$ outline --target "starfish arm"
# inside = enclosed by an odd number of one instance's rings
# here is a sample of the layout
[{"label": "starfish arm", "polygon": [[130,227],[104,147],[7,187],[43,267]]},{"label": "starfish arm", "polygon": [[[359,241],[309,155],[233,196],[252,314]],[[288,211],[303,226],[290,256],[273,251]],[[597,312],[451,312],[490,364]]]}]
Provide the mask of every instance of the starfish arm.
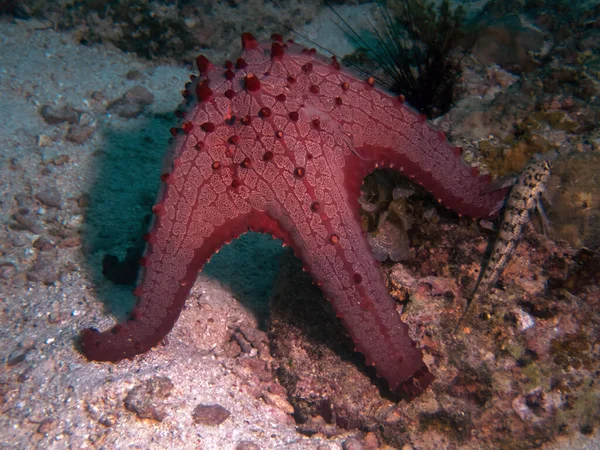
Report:
[{"label": "starfish arm", "polygon": [[319,206],[319,210],[312,213],[312,218],[306,221],[306,226],[296,226],[289,230],[291,244],[318,286],[331,303],[337,316],[355,344],[355,350],[363,354],[367,364],[374,367],[378,376],[385,378],[392,390],[408,398],[419,395],[434,378],[424,363],[422,352],[408,334],[408,326],[400,320],[400,316],[384,282],[381,272],[361,229],[357,210],[350,207],[351,203],[343,201]]},{"label": "starfish arm", "polygon": [[[277,223],[265,213],[253,212],[245,214],[239,214],[224,221],[223,226],[215,229],[206,236],[192,232],[180,237],[173,229],[173,225],[166,215],[159,216],[153,227],[154,231],[147,236],[150,243],[144,256],[140,262],[144,268],[140,283],[133,293],[140,298],[126,322],[118,324],[109,331],[100,332],[92,327],[81,331],[80,344],[83,352],[88,359],[102,361],[118,361],[147,351],[156,346],[170,332],[178,318],[198,273],[202,267],[219,248],[249,230],[267,233],[288,242],[288,235],[280,229]],[[169,197],[164,195],[166,203]],[[211,227],[205,221],[204,226]]]}]

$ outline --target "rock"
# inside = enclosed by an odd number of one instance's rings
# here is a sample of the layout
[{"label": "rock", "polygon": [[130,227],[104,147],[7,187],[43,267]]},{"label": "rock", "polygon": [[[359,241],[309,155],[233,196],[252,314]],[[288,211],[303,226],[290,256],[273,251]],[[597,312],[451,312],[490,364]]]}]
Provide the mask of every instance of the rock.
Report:
[{"label": "rock", "polygon": [[15,264],[11,262],[7,261],[2,261],[4,262],[0,262],[0,278],[5,280],[9,280],[14,277],[17,273],[17,268]]},{"label": "rock", "polygon": [[10,353],[6,361],[6,365],[9,367],[19,364],[24,361],[26,356],[30,352],[31,348],[21,348],[19,349],[14,351]]},{"label": "rock", "polygon": [[[31,215],[27,209],[22,209],[13,215],[13,217],[16,222],[14,228],[19,229],[24,229],[29,231],[34,234],[42,234],[44,229],[42,223],[36,218]],[[25,245],[22,243],[18,243],[13,240],[13,245],[18,246]]]},{"label": "rock", "polygon": [[357,438],[348,438],[343,442],[342,447],[345,450],[364,450],[364,447]]},{"label": "rock", "polygon": [[236,449],[237,450],[261,450],[259,446],[249,441],[242,441],[237,444]]},{"label": "rock", "polygon": [[127,91],[122,97],[111,104],[108,108],[109,111],[124,118],[134,118],[140,115],[146,106],[152,104],[154,101],[154,96],[149,90],[142,86],[138,85]]},{"label": "rock", "polygon": [[44,105],[40,110],[40,114],[47,123],[51,125],[54,125],[66,122],[72,124],[78,123],[79,117],[79,112],[71,106],[67,105],[60,107],[49,105]]},{"label": "rock", "polygon": [[45,284],[52,284],[59,280],[62,273],[62,268],[56,264],[57,256],[56,251],[52,251],[48,252],[39,253],[37,261],[34,264],[32,269],[26,275],[28,280],[34,282],[41,282]]},{"label": "rock", "polygon": [[142,385],[137,386],[130,391],[125,400],[125,405],[127,409],[133,412],[140,418],[162,421],[167,415],[167,405],[166,401],[170,395],[174,387],[170,379],[166,377],[157,377],[148,380]]},{"label": "rock", "polygon": [[47,206],[60,208],[62,203],[62,197],[60,191],[55,187],[50,187],[50,188],[37,192],[34,197],[45,205]]},{"label": "rock", "polygon": [[228,418],[230,417],[231,413],[226,409],[220,405],[216,404],[210,405],[203,405],[201,404],[196,407],[193,413],[193,418],[195,423],[198,424],[210,426],[217,426],[224,422]]},{"label": "rock", "polygon": [[92,136],[95,131],[95,128],[91,126],[78,125],[74,125],[70,127],[66,137],[67,140],[81,145],[85,142]]},{"label": "rock", "polygon": [[46,419],[40,424],[37,430],[38,433],[43,434],[47,434],[54,430],[55,429],[57,425],[57,421],[53,419]]}]

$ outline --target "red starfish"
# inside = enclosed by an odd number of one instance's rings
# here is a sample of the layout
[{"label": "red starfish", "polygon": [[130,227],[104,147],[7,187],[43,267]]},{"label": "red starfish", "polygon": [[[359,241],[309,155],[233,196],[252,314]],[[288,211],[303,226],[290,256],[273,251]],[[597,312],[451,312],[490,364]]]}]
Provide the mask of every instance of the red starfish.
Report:
[{"label": "red starfish", "polygon": [[104,333],[89,328],[81,334],[82,350],[89,359],[114,361],[132,357],[153,347],[173,328],[201,266],[223,245],[248,230],[270,233],[292,247],[331,303],[358,350],[395,391],[412,397],[421,393],[433,379],[390,297],[360,225],[358,197],[363,178],[377,167],[393,167],[419,183],[452,210],[475,217],[494,218],[507,192],[486,190],[489,180],[461,161],[459,150],[446,142],[443,132],[432,129],[425,119],[403,104],[402,97],[394,98],[374,87],[372,79],[364,81],[341,69],[335,58],[328,59],[275,35],[273,44],[259,44],[248,32],[242,36],[244,56],[222,68],[213,66],[203,55],[196,60],[201,76],[193,78],[184,92],[189,104],[180,129],[174,130],[172,170],[161,178],[165,182],[153,211],[156,216],[151,232],[146,236],[149,246],[140,263],[145,269],[142,280],[134,292],[140,299],[129,320]]}]

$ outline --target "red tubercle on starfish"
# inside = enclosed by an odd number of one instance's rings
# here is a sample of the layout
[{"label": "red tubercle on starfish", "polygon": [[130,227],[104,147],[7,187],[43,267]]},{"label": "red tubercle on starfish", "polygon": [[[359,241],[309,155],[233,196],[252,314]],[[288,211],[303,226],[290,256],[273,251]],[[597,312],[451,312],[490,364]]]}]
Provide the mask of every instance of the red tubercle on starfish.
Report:
[{"label": "red tubercle on starfish", "polygon": [[341,68],[341,66],[339,62],[338,61],[336,56],[332,56],[331,59],[332,62],[331,63],[332,67],[336,70],[340,70]]},{"label": "red tubercle on starfish", "polygon": [[205,122],[200,125],[200,127],[204,132],[209,133],[213,132],[215,129],[215,125],[211,122]]},{"label": "red tubercle on starfish", "polygon": [[196,63],[199,71],[202,75],[203,74],[207,73],[212,66],[212,64],[208,59],[207,57],[203,55],[199,55],[196,59]]},{"label": "red tubercle on starfish", "polygon": [[250,73],[246,75],[244,80],[246,89],[251,92],[255,92],[259,90],[260,90],[261,84],[258,78],[255,74],[251,73]]},{"label": "red tubercle on starfish", "polygon": [[250,167],[251,167],[251,159],[247,157],[245,158],[244,158],[240,164],[241,167],[246,169]]},{"label": "red tubercle on starfish", "polygon": [[154,244],[157,242],[157,238],[155,233],[147,233],[143,235],[143,237],[144,241],[150,244]]},{"label": "red tubercle on starfish", "polygon": [[273,42],[271,46],[271,58],[275,60],[279,60],[283,57],[285,52],[283,46],[278,42]]},{"label": "red tubercle on starfish", "polygon": [[242,58],[238,58],[235,65],[238,70],[244,69],[248,67],[248,65],[246,61]]},{"label": "red tubercle on starfish", "polygon": [[189,134],[192,130],[194,126],[192,122],[186,121],[188,122],[184,122],[181,127],[183,131],[185,134]]},{"label": "red tubercle on starfish", "polygon": [[213,92],[212,91],[208,85],[208,80],[204,80],[198,84],[196,88],[196,93],[198,100],[199,101],[204,102],[209,101],[212,97]]},{"label": "red tubercle on starfish", "polygon": [[168,173],[165,173],[160,176],[161,181],[162,181],[166,184],[172,184],[173,180],[173,179],[172,175]]},{"label": "red tubercle on starfish", "polygon": [[163,204],[161,203],[157,203],[159,204],[155,204],[152,208],[152,212],[156,215],[159,216],[164,215],[165,209]]},{"label": "red tubercle on starfish", "polygon": [[257,41],[251,33],[243,33],[241,38],[242,40],[242,46],[243,50],[249,50],[256,49],[259,45],[258,41]]},{"label": "red tubercle on starfish", "polygon": [[259,111],[259,115],[264,118],[267,118],[271,116],[271,109],[267,107],[262,107]]}]

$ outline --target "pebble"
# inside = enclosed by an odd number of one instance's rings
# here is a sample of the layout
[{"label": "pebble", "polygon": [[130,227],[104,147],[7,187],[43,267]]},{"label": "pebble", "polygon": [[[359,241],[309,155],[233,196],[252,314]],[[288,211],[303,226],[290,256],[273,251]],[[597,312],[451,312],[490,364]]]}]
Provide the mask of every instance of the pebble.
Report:
[{"label": "pebble", "polygon": [[112,413],[108,413],[106,414],[105,414],[100,418],[99,423],[107,427],[111,427],[115,425],[117,423],[118,417],[116,414]]},{"label": "pebble", "polygon": [[17,270],[16,265],[11,262],[0,262],[0,278],[6,280],[8,280],[15,276],[17,272]]},{"label": "pebble", "polygon": [[67,105],[60,107],[49,105],[44,105],[40,110],[40,114],[46,122],[51,125],[54,125],[66,122],[73,124],[78,122],[79,118],[79,113],[71,106]]},{"label": "pebble", "polygon": [[56,421],[53,419],[45,419],[40,425],[37,430],[38,433],[42,434],[46,434],[50,432],[56,428]]},{"label": "pebble", "polygon": [[128,410],[134,412],[139,418],[161,421],[167,416],[167,405],[165,401],[171,394],[174,386],[169,377],[158,377],[147,380],[144,384],[134,387],[128,394],[125,400],[125,406]]},{"label": "pebble", "polygon": [[154,102],[154,96],[149,90],[142,86],[138,85],[129,90],[119,99],[113,102],[108,108],[109,111],[123,118],[134,118],[139,116],[143,112],[144,108]]},{"label": "pebble", "polygon": [[131,70],[127,72],[126,77],[129,80],[139,80],[144,78],[144,74],[138,70]]},{"label": "pebble", "polygon": [[32,204],[30,196],[26,193],[24,192],[20,192],[16,194],[15,193],[14,199],[19,207],[19,208],[23,208],[27,207]]},{"label": "pebble", "polygon": [[66,140],[73,142],[80,145],[86,142],[95,132],[95,128],[91,126],[79,125],[74,125],[70,127],[68,132],[66,136]]},{"label": "pebble", "polygon": [[[40,221],[30,215],[28,210],[24,210],[14,214],[13,217],[21,229],[27,230],[34,234],[42,234],[43,230],[43,227]],[[18,245],[13,242],[13,245],[20,246]]]},{"label": "pebble", "polygon": [[45,205],[47,206],[61,208],[62,198],[60,191],[55,187],[51,187],[38,192],[37,192],[34,197]]},{"label": "pebble", "polygon": [[522,421],[527,422],[531,421],[534,417],[533,413],[527,405],[525,397],[523,395],[519,395],[512,401],[512,405],[513,409]]},{"label": "pebble", "polygon": [[342,447],[345,450],[363,450],[364,448],[362,444],[360,443],[358,439],[354,438],[348,438],[343,442]]},{"label": "pebble", "polygon": [[31,349],[19,349],[10,353],[6,361],[6,365],[10,367],[18,364],[24,361],[26,356],[30,350]]},{"label": "pebble", "polygon": [[58,281],[61,275],[61,267],[56,264],[57,257],[55,252],[39,253],[38,259],[34,264],[31,270],[26,275],[28,280],[34,282],[42,282],[46,284],[52,284],[57,281]]},{"label": "pebble", "polygon": [[216,404],[210,405],[205,405],[201,404],[196,407],[193,413],[193,418],[195,423],[198,424],[210,426],[217,426],[222,423],[228,418],[230,417],[231,413],[226,409],[220,405]]}]

